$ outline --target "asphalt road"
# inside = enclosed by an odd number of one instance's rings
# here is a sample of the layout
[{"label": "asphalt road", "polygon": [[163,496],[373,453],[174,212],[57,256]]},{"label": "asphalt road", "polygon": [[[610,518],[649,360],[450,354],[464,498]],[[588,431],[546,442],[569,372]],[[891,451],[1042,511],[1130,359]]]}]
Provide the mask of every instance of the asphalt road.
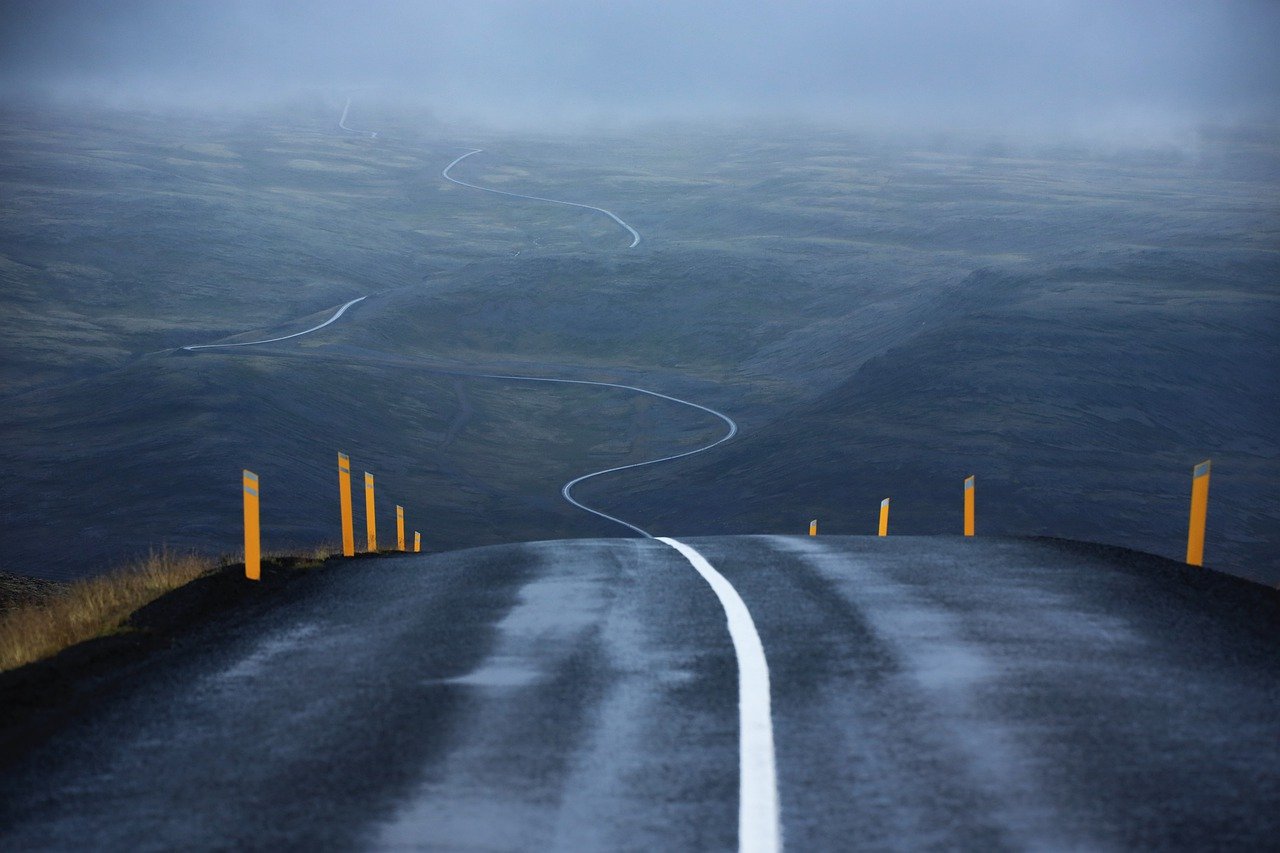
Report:
[{"label": "asphalt road", "polygon": [[[750,846],[738,836],[745,762],[761,763],[739,728],[750,710],[723,598],[681,553],[659,540],[623,539],[540,543],[345,563],[293,585],[281,605],[229,613],[156,655],[131,683],[5,768],[0,785],[0,849],[175,849],[716,850]],[[1264,849],[1280,839],[1280,613],[1273,590],[1129,552],[1047,541],[931,538],[754,537],[687,539],[741,597],[763,649],[782,841],[789,849]]]},{"label": "asphalt road", "polygon": [[483,153],[483,149],[473,149],[456,158],[441,171],[441,176],[452,183],[469,188],[513,198],[544,202],[586,209],[604,214],[628,232],[633,239],[627,248],[635,248],[641,241],[641,234],[612,211],[596,206],[538,196],[527,195],[473,184],[453,177],[449,173],[451,169],[463,160],[476,154]]},{"label": "asphalt road", "polygon": [[193,351],[207,349],[252,346],[274,343],[307,335],[326,327],[333,323],[343,316],[350,307],[368,298],[366,295],[351,300],[339,307],[334,314],[319,324],[302,331],[267,339],[241,342],[190,345],[180,348],[185,351]]},{"label": "asphalt road", "polygon": [[[667,394],[624,384],[594,380],[480,373],[474,375],[488,379],[503,379],[509,382],[531,382],[569,386],[591,386],[603,388],[616,388],[622,391],[638,393],[702,411],[722,421],[727,430],[721,437],[693,450],[676,453],[626,465],[618,465],[576,476],[561,487],[561,496],[578,508],[647,537],[651,534],[639,526],[591,507],[573,497],[573,487],[599,476],[675,460],[704,453],[732,439],[737,433],[737,422],[723,412]],[[483,187],[454,178],[448,171],[474,154],[481,154],[484,149],[473,149],[455,159],[440,171],[440,177],[464,187],[491,192],[496,195],[536,201],[547,201],[558,204],[598,211],[608,216],[628,231],[634,239],[628,248],[635,248],[640,242],[640,234],[611,211],[573,201],[564,201]],[[224,350],[228,348],[266,345],[304,336],[319,331],[341,318],[349,308],[376,294],[356,297],[339,307],[328,319],[301,331],[259,341],[240,341],[229,343],[200,343],[182,347],[182,351],[193,352],[200,350]],[[347,99],[337,126],[351,132],[370,133],[347,127],[347,112],[351,107],[351,99]]]},{"label": "asphalt road", "polygon": [[377,132],[362,129],[358,129],[348,126],[346,122],[352,101],[349,97],[346,102],[341,116],[339,120],[339,127],[349,132],[365,135],[372,139],[377,139]]}]

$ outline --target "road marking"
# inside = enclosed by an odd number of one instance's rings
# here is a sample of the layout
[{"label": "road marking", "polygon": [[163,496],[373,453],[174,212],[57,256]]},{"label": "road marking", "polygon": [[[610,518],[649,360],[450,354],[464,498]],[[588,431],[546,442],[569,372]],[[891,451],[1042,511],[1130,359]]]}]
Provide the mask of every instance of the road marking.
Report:
[{"label": "road marking", "polygon": [[447,180],[458,185],[500,195],[577,207],[603,213],[629,232],[634,239],[628,248],[633,248],[640,243],[641,237],[639,233],[615,214],[607,209],[585,204],[542,197],[521,194],[477,185],[456,179],[448,174],[449,170],[464,159],[478,153],[482,153],[484,149],[473,149],[458,157],[442,170],[441,175]]},{"label": "road marking", "polygon": [[712,588],[724,609],[735,650],[739,672],[740,778],[739,850],[752,853],[774,853],[782,848],[772,727],[769,672],[762,644],[749,611],[733,586],[695,549],[674,539],[659,536],[658,540],[679,551]]},{"label": "road marking", "polygon": [[213,348],[239,347],[277,342],[309,334],[327,326],[339,319],[351,306],[367,298],[367,295],[352,300],[343,305],[326,321],[318,325],[303,331],[280,337],[262,340],[234,343],[195,345],[185,346],[181,348],[186,351]]}]

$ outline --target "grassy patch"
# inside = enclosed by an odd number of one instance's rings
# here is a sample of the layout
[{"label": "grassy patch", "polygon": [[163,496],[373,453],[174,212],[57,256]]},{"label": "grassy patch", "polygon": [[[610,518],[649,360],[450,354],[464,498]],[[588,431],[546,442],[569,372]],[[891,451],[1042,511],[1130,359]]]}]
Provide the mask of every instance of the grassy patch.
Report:
[{"label": "grassy patch", "polygon": [[[60,592],[0,614],[0,673],[46,658],[79,643],[125,630],[132,614],[166,593],[227,565],[227,561],[188,552],[179,552],[162,549],[121,570],[69,584]],[[319,564],[335,552],[329,545],[323,545],[287,554],[301,561],[293,568],[306,568]]]}]

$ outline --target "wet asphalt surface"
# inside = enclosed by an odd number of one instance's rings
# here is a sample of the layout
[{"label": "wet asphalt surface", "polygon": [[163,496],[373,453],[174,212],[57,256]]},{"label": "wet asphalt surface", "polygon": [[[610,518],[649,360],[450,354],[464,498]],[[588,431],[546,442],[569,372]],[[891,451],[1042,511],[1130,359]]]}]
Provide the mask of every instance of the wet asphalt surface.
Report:
[{"label": "wet asphalt surface", "polygon": [[[0,849],[165,849],[719,850],[737,848],[737,666],[720,605],[710,588],[677,552],[657,541],[620,539],[544,543],[352,562],[290,587],[288,606],[220,617],[155,655],[129,686],[21,757],[0,778]],[[782,830],[789,849],[1266,849],[1280,840],[1280,610],[1275,591],[1141,554],[1051,541],[933,538],[745,537],[687,539],[733,584],[751,611],[769,663]]]}]

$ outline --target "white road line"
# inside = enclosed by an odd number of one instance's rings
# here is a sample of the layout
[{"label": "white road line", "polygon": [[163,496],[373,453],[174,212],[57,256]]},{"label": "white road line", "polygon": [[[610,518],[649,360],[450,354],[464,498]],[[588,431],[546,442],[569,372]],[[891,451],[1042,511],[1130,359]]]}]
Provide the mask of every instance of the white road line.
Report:
[{"label": "white road line", "polygon": [[684,405],[712,414],[726,423],[729,431],[716,441],[696,449],[655,459],[605,469],[580,476],[566,483],[560,491],[565,500],[582,510],[626,527],[647,538],[653,538],[651,534],[636,525],[583,504],[572,496],[572,489],[578,484],[592,478],[615,472],[651,465],[682,458],[705,452],[733,438],[738,430],[736,422],[727,415],[708,407],[668,395],[635,386],[607,382],[533,377],[509,375],[477,374],[482,378],[518,381],[539,382],[607,387],[632,391]]},{"label": "white road line", "polygon": [[771,712],[769,672],[762,644],[749,611],[733,586],[695,549],[674,539],[658,536],[660,541],[674,548],[686,558],[713,589],[724,609],[737,660],[739,676],[740,776],[739,849],[745,853],[774,853],[782,848]]},{"label": "white road line", "polygon": [[377,132],[351,128],[346,125],[346,121],[351,103],[352,98],[348,98],[344,107],[342,115],[339,121],[339,127],[344,130],[355,133],[366,134],[372,139],[377,138]]},{"label": "white road line", "polygon": [[442,170],[441,176],[447,180],[458,185],[486,192],[512,197],[546,202],[582,208],[603,213],[629,232],[634,239],[628,248],[633,248],[640,243],[641,237],[639,233],[615,214],[609,210],[594,206],[573,202],[522,194],[480,186],[456,179],[449,175],[449,170],[463,160],[477,153],[482,153],[483,149],[474,149],[458,157]]},{"label": "white road line", "polygon": [[218,344],[193,345],[181,347],[186,351],[214,348],[240,347],[277,342],[309,334],[327,326],[339,319],[351,306],[367,298],[367,296],[362,296],[348,302],[342,306],[326,321],[318,325],[303,331],[275,338],[254,341]]}]

